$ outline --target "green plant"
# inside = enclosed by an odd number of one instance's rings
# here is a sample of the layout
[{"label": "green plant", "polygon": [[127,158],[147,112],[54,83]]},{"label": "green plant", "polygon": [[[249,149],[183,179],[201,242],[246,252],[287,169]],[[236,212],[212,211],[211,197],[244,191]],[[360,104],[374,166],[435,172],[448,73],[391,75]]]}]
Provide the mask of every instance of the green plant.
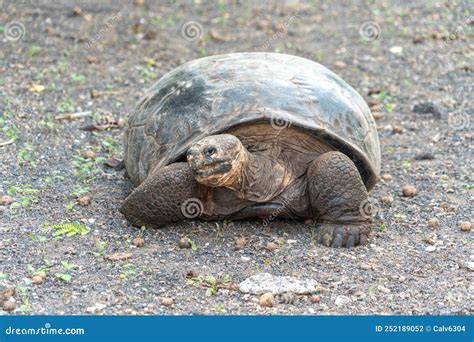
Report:
[{"label": "green plant", "polygon": [[58,272],[54,274],[55,277],[62,281],[67,282],[71,282],[72,278],[72,276],[70,274]]},{"label": "green plant", "polygon": [[379,232],[384,232],[386,227],[384,223],[381,223],[379,226]]},{"label": "green plant", "polygon": [[26,164],[30,164],[34,167],[36,167],[35,158],[33,150],[33,148],[30,142],[26,142],[23,147],[18,150],[17,159],[20,166],[22,166]]},{"label": "green plant", "polygon": [[59,238],[59,237],[64,236],[71,237],[77,235],[85,235],[89,233],[90,229],[83,224],[77,223],[62,223],[60,224],[52,225],[52,228],[57,230],[53,234],[54,237]]}]

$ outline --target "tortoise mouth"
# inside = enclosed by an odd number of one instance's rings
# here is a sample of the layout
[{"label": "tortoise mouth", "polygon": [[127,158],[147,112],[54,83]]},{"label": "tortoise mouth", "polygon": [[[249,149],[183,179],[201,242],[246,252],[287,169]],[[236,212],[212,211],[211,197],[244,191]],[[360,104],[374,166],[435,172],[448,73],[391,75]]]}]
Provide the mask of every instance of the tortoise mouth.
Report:
[{"label": "tortoise mouth", "polygon": [[227,173],[232,169],[232,165],[230,162],[220,161],[216,161],[211,163],[203,165],[196,166],[190,166],[190,167],[192,171],[196,176],[200,178],[212,176],[216,176]]}]

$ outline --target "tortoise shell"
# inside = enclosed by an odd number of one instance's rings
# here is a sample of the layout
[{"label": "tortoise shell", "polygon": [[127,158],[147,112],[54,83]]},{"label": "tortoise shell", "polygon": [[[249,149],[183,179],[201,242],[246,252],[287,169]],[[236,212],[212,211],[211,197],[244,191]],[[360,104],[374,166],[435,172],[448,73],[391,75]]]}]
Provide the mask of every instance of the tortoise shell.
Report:
[{"label": "tortoise shell", "polygon": [[310,134],[314,134],[351,158],[358,168],[369,191],[377,181],[381,162],[379,142],[375,123],[367,104],[355,90],[334,73],[318,63],[299,57],[284,54],[255,52],[257,53],[236,53],[207,57],[185,63],[166,74],[148,90],[129,119],[128,126],[125,132],[125,148],[124,159],[127,170],[132,180],[136,185],[142,182],[153,168],[163,167],[182,158],[190,145],[206,136],[224,132],[236,126],[259,121],[268,121],[276,130],[291,126],[300,128]]}]

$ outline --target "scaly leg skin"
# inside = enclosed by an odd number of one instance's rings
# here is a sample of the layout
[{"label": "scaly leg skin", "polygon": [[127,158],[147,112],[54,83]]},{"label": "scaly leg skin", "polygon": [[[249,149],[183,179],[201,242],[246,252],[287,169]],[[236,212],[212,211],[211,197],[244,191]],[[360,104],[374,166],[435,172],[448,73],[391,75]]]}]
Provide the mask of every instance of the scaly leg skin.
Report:
[{"label": "scaly leg skin", "polygon": [[[151,172],[148,176],[126,199],[119,211],[135,226],[157,227],[161,227],[167,224],[184,220],[191,217],[184,215],[186,209],[197,217],[199,213],[194,210],[202,210],[202,202],[199,201],[198,196],[199,183],[195,180],[187,163],[173,163],[155,172]],[[183,203],[186,205],[187,200],[190,206],[194,205],[190,201],[197,201],[195,208],[183,208]]]},{"label": "scaly leg skin", "polygon": [[354,164],[345,154],[338,152],[328,152],[322,155],[309,166],[307,174],[310,199],[313,217],[318,224],[319,228],[317,237],[320,244],[330,247],[352,247],[366,244],[371,228],[371,218],[361,212],[361,203],[368,200],[368,194],[359,172]]}]

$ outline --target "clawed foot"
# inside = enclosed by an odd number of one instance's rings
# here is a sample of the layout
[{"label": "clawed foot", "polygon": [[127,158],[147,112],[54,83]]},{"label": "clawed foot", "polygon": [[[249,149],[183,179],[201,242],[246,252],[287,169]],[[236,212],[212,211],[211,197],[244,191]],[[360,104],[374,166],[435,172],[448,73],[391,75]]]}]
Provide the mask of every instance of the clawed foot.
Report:
[{"label": "clawed foot", "polygon": [[323,223],[318,225],[317,241],[327,247],[354,247],[358,245],[365,245],[371,228],[370,224],[351,224]]}]

